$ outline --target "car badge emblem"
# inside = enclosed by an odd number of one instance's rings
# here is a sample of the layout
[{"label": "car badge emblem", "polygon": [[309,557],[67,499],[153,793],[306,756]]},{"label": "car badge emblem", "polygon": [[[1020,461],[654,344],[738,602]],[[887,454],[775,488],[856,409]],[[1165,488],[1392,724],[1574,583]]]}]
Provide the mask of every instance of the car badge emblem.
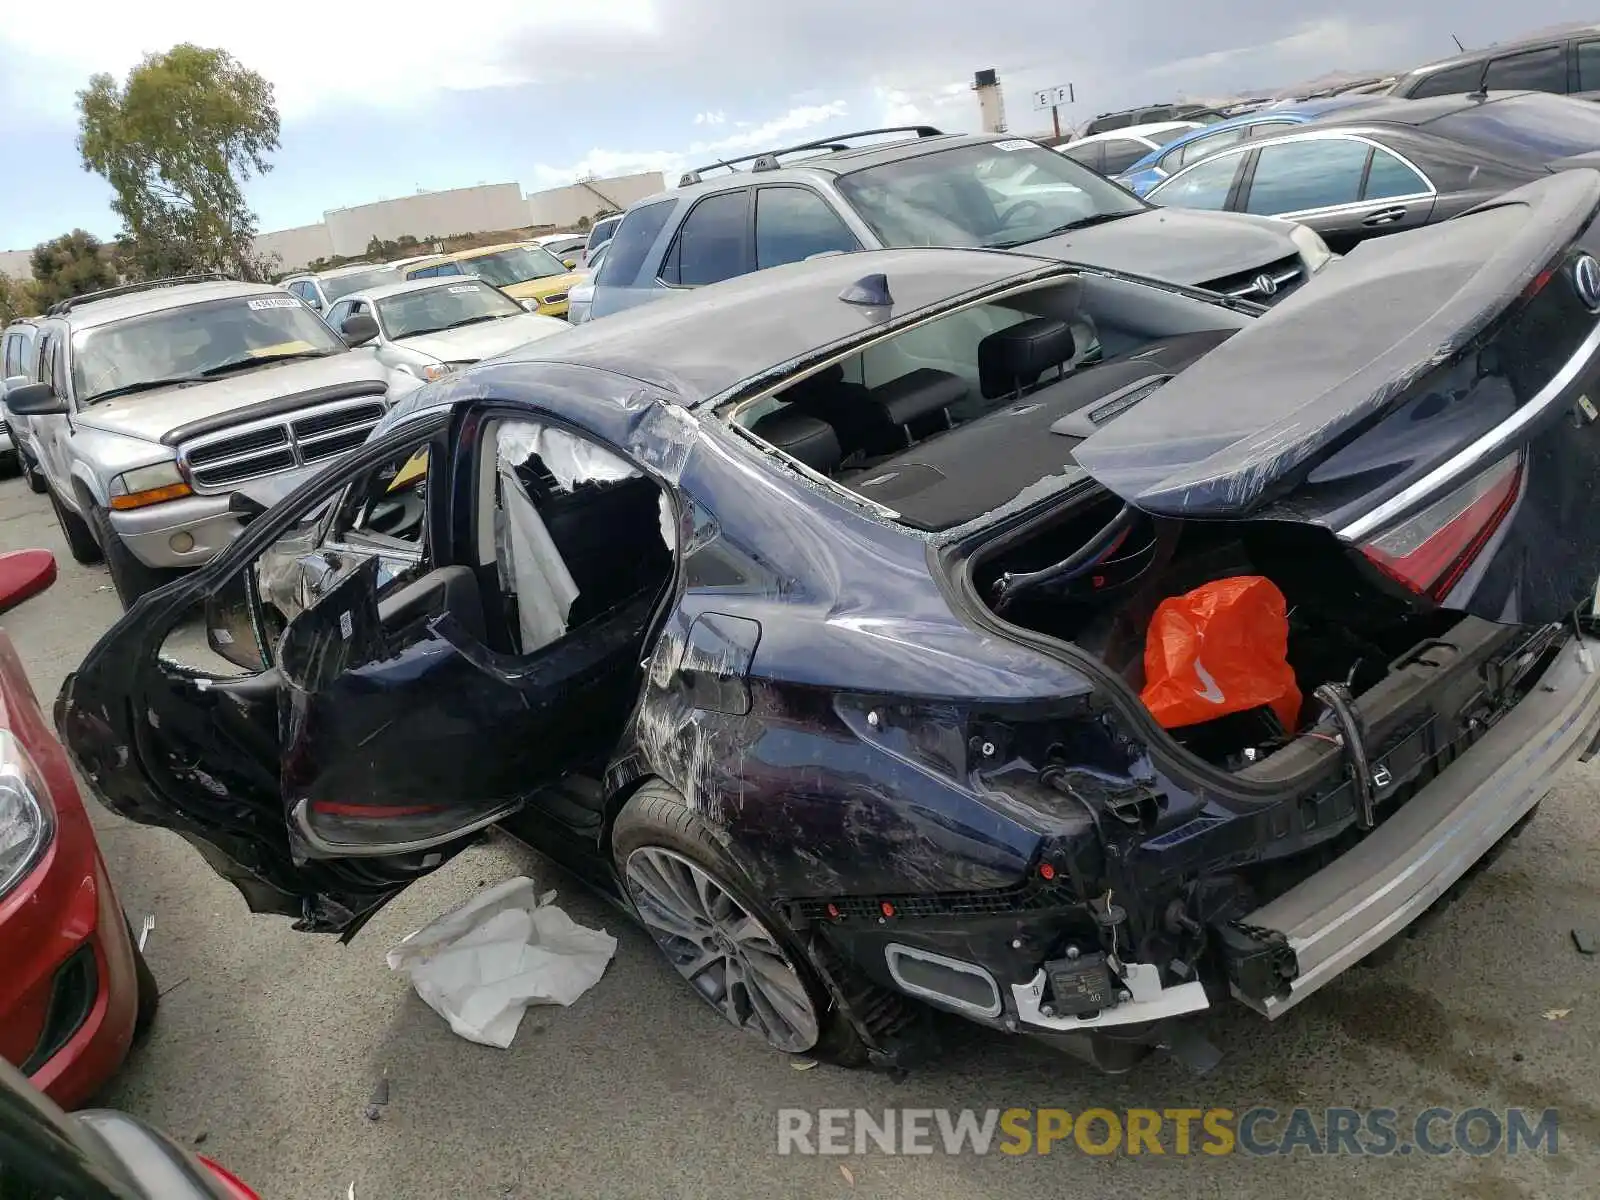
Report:
[{"label": "car badge emblem", "polygon": [[1277,283],[1270,275],[1262,274],[1256,277],[1253,282],[1254,288],[1261,294],[1269,297],[1275,295],[1278,289]]},{"label": "car badge emblem", "polygon": [[1582,254],[1575,261],[1572,268],[1573,285],[1579,299],[1590,312],[1600,312],[1600,262],[1592,255]]}]

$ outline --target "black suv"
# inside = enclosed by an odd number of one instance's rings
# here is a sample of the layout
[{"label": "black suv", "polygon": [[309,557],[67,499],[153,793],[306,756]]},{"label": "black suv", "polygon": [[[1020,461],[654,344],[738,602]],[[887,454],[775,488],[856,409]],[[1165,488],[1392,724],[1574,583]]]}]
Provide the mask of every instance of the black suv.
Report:
[{"label": "black suv", "polygon": [[1397,97],[1415,99],[1492,90],[1529,90],[1571,95],[1600,101],[1600,25],[1569,26],[1517,41],[1462,54],[1419,67],[1401,76],[1389,93]]}]

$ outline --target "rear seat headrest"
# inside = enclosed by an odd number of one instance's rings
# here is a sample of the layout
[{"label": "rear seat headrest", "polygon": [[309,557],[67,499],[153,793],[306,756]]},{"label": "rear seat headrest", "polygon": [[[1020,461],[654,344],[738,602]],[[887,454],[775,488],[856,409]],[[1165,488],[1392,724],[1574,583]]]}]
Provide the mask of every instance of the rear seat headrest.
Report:
[{"label": "rear seat headrest", "polygon": [[843,462],[843,455],[837,434],[832,426],[820,419],[789,406],[761,417],[750,428],[755,435],[821,474],[829,474]]},{"label": "rear seat headrest", "polygon": [[931,368],[919,368],[871,390],[871,402],[887,416],[890,424],[898,426],[909,425],[923,417],[946,410],[966,397],[969,385],[956,375]]},{"label": "rear seat headrest", "polygon": [[993,399],[1014,394],[1036,382],[1044,373],[1069,363],[1074,356],[1075,346],[1071,328],[1064,320],[1048,317],[1034,317],[989,335],[978,344],[978,360],[981,390],[984,398]]}]

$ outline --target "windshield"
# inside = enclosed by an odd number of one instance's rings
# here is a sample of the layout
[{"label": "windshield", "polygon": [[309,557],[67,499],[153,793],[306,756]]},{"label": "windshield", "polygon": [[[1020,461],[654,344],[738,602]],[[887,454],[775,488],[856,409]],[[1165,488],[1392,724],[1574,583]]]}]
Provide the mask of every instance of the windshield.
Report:
[{"label": "windshield", "polygon": [[1495,152],[1520,157],[1533,156],[1542,162],[1600,150],[1600,106],[1584,101],[1536,93],[1474,106],[1436,119],[1425,126],[1426,130]]},{"label": "windshield", "polygon": [[73,382],[81,403],[169,382],[189,382],[283,357],[317,357],[344,352],[346,347],[333,331],[297,298],[283,295],[238,297],[172,309],[77,332],[72,336]]},{"label": "windshield", "polygon": [[398,294],[376,301],[378,317],[389,338],[395,340],[452,328],[462,325],[516,315],[526,310],[491,286],[473,279],[451,284]]},{"label": "windshield", "polygon": [[383,266],[371,270],[331,276],[323,276],[319,280],[322,289],[330,303],[342,297],[375,285],[392,282],[394,278],[394,268],[390,266]]},{"label": "windshield", "polygon": [[462,273],[479,277],[497,286],[507,286],[568,273],[564,264],[543,247],[517,247],[506,250],[457,261]]},{"label": "windshield", "polygon": [[840,177],[836,186],[887,247],[937,246],[1014,247],[1069,228],[1142,212],[1145,204],[1082,165],[1030,141],[1016,139],[960,147],[885,164]]}]

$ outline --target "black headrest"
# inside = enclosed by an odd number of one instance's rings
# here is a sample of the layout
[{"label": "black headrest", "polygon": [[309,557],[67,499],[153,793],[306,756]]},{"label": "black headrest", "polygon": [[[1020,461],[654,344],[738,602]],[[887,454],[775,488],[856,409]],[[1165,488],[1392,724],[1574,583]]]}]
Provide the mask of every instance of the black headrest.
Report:
[{"label": "black headrest", "polygon": [[920,368],[871,390],[871,400],[893,425],[908,425],[922,417],[945,410],[965,398],[968,388],[966,382],[950,373],[930,368]]},{"label": "black headrest", "polygon": [[751,432],[773,446],[822,474],[828,474],[841,464],[843,455],[837,434],[830,424],[791,407],[786,407],[758,419],[751,427]]},{"label": "black headrest", "polygon": [[1075,348],[1071,328],[1065,321],[1048,317],[1034,317],[989,335],[978,344],[980,383],[983,397],[991,399],[1009,395],[1033,384],[1046,372],[1071,361]]}]

